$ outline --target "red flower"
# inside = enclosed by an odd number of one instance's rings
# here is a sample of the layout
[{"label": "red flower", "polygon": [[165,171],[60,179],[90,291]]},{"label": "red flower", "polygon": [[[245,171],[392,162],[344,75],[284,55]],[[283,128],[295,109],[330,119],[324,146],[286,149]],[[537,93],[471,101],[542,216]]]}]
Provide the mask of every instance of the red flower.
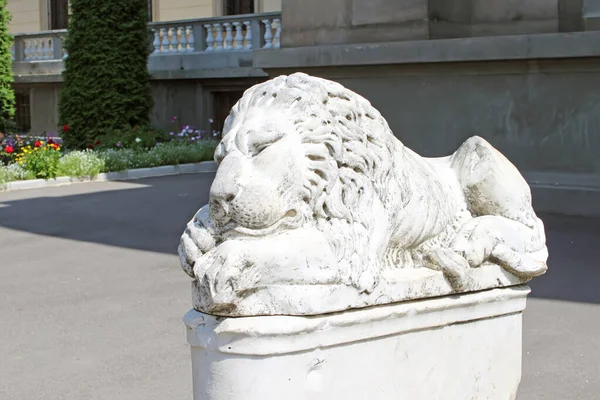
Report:
[{"label": "red flower", "polygon": [[69,127],[68,125],[64,125],[62,128],[63,132],[66,133],[69,131]]},{"label": "red flower", "polygon": [[8,145],[9,146],[6,146],[4,150],[5,150],[5,152],[9,154],[14,152],[14,150],[12,146]]},{"label": "red flower", "polygon": [[41,142],[40,141],[36,141],[34,145],[35,145],[36,148],[41,146]]},{"label": "red flower", "polygon": [[52,147],[56,150],[60,147],[56,144],[52,144]]},{"label": "red flower", "polygon": [[98,139],[95,143],[95,145],[100,145],[101,143]]},{"label": "red flower", "polygon": [[91,144],[90,144],[86,147],[89,149],[93,149],[95,147]]},{"label": "red flower", "polygon": [[54,141],[51,139],[49,139],[47,143],[50,145],[54,144]]}]

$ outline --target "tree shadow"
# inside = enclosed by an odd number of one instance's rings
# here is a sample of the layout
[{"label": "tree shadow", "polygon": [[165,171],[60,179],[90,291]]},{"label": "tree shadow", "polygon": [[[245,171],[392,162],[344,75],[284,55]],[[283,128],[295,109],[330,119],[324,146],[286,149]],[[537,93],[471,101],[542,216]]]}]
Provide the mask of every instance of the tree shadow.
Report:
[{"label": "tree shadow", "polygon": [[[0,226],[5,228],[78,241],[97,243],[125,248],[171,254],[176,254],[177,244],[186,224],[200,207],[207,203],[209,189],[215,173],[202,173],[138,180],[123,189],[105,187],[102,191],[97,184],[89,186],[91,193],[69,194],[69,189],[59,188],[36,191],[46,197],[31,198],[25,195],[20,200],[2,200],[8,198],[0,193]],[[600,304],[600,266],[597,250],[600,246],[600,218],[588,218],[543,214],[539,216],[545,222],[549,252],[549,269],[546,274],[531,281],[532,297]]]},{"label": "tree shadow", "polygon": [[[77,241],[90,242],[125,248],[172,254],[176,254],[179,239],[187,223],[198,209],[208,202],[208,192],[214,176],[213,172],[199,174],[172,176],[123,182],[122,186],[111,187],[101,183],[96,183],[89,187],[94,192],[79,194],[68,194],[73,191],[82,191],[74,185],[68,187],[46,188],[36,192],[48,196],[13,200],[3,200],[8,197],[0,193],[0,227]],[[19,193],[20,198],[28,195]]]}]

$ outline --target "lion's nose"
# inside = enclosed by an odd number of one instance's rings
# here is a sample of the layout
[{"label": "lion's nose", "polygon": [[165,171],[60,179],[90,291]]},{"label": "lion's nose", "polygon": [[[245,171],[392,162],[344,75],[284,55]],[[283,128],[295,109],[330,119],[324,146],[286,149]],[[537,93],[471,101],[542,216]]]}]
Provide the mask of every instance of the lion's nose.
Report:
[{"label": "lion's nose", "polygon": [[210,211],[211,217],[217,224],[226,224],[230,219],[230,211],[232,202],[234,201],[238,192],[238,188],[237,185],[233,185],[230,180],[226,179],[222,180],[216,178],[210,190]]}]

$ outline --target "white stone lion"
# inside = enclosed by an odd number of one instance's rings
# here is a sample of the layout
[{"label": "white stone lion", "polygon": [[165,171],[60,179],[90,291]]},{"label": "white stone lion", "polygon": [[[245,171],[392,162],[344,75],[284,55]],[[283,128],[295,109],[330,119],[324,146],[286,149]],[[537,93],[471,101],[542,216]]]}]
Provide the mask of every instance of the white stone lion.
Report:
[{"label": "white stone lion", "polygon": [[337,83],[299,73],[288,76],[281,76],[250,88],[233,108],[225,123],[224,136],[214,155],[219,167],[210,192],[210,202],[193,217],[182,237],[179,252],[183,269],[194,278],[195,308],[218,315],[315,314],[415,298],[484,289],[523,282],[546,271],[547,252],[543,225],[532,209],[530,189],[518,170],[501,154],[479,136],[467,140],[451,157],[425,159],[408,149],[392,134],[386,121],[368,101]]}]

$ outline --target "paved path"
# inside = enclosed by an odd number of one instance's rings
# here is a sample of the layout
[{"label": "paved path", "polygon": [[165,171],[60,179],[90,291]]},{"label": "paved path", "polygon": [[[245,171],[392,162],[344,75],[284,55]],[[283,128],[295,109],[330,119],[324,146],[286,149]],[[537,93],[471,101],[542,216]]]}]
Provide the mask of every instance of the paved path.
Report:
[{"label": "paved path", "polygon": [[[191,399],[191,376],[189,354],[181,318],[190,306],[189,280],[180,269],[175,251],[182,230],[195,211],[206,202],[212,173],[126,182],[96,183],[18,192],[0,193],[0,400],[62,399],[142,400]],[[529,300],[524,322],[524,370],[519,400],[597,400],[600,392],[600,271],[595,251],[600,243],[600,220],[545,216],[551,255],[549,274],[533,282],[533,297]]]}]

